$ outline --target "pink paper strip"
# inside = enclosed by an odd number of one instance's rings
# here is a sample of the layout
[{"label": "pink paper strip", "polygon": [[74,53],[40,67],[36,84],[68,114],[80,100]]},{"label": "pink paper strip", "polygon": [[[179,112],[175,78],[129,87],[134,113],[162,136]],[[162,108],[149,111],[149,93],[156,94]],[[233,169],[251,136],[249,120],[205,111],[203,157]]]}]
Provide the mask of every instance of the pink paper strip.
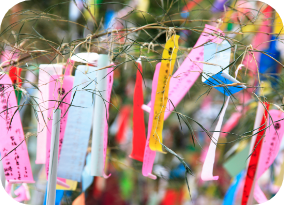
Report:
[{"label": "pink paper strip", "polygon": [[[62,101],[62,102],[59,107],[61,110],[60,130],[59,143],[59,153],[58,157],[59,159],[64,136],[68,114],[68,108],[70,105],[72,95],[72,91],[74,78],[73,76],[64,76],[63,81],[62,79],[63,84],[60,83],[60,79],[61,75],[54,75],[50,77],[49,90],[48,114],[49,119],[48,123],[47,132],[46,155],[46,173],[48,178],[49,163],[50,153],[51,134],[52,128],[52,119],[53,113],[52,111],[58,107],[58,101]],[[62,87],[62,91],[61,93],[61,89]],[[61,99],[64,98],[63,100]]]},{"label": "pink paper strip", "polygon": [[[166,110],[164,115],[164,119],[167,119],[168,117],[174,109],[169,100],[171,100],[175,107],[176,107],[190,89],[198,78],[200,74],[203,70],[203,64],[196,61],[204,61],[203,56],[204,52],[204,46],[203,46],[206,42],[211,41],[215,43],[221,43],[222,39],[219,38],[215,35],[209,35],[212,33],[221,35],[225,35],[221,30],[209,25],[205,25],[204,31],[199,38],[193,49],[186,58],[178,69],[174,74],[170,82],[169,95],[169,99]],[[150,101],[148,105],[150,108]]]},{"label": "pink paper strip", "polygon": [[[149,146],[149,143],[152,125],[153,121],[154,111],[154,104],[151,105],[151,110],[150,112],[148,125],[147,138],[144,155],[143,162],[142,172],[143,176],[148,177],[155,180],[157,178],[156,176],[152,174],[152,170],[156,154],[156,151],[152,151]],[[153,79],[152,86],[151,98],[154,102],[156,93],[158,83],[159,71],[160,71],[161,63],[158,63],[155,70]]]},{"label": "pink paper strip", "polygon": [[50,76],[55,75],[61,75],[62,71],[63,65],[55,64],[43,64],[39,66],[39,77],[38,86],[40,91],[39,94],[38,102],[39,106],[38,111],[38,123],[37,148],[36,159],[35,163],[38,164],[45,164],[46,162],[46,147],[47,125],[48,106],[49,92],[49,86]]},{"label": "pink paper strip", "polygon": [[[111,97],[111,93],[113,84],[113,66],[112,68],[108,68],[107,83],[107,89],[106,110],[107,118],[105,118],[104,136],[104,146],[103,150],[104,160],[104,167],[105,165],[106,155],[107,151],[108,137],[108,126],[109,110],[109,106]],[[111,175],[112,174],[106,175],[104,171],[103,173],[103,177],[106,178],[110,177]]]},{"label": "pink paper strip", "polygon": [[[266,129],[265,137],[263,142],[261,151],[260,156],[260,158],[257,170],[255,187],[254,196],[258,203],[262,203],[268,200],[262,196],[265,196],[262,191],[259,187],[257,182],[258,180],[269,167],[271,166],[275,159],[279,151],[281,142],[284,134],[284,120],[282,120],[284,118],[284,114],[282,111],[278,110],[270,110],[269,113],[270,114],[271,118],[268,116],[269,120],[269,124],[266,126],[270,126],[270,127]],[[274,125],[272,124],[271,117],[273,119]],[[275,122],[279,120],[281,120],[282,121],[277,122]]]},{"label": "pink paper strip", "polygon": [[3,73],[0,73],[0,131],[1,129],[0,139],[1,143],[0,144],[2,161],[4,169],[6,180],[12,183],[34,183],[29,157],[22,126],[19,112],[18,111],[18,106],[12,82],[9,76]]},{"label": "pink paper strip", "polygon": [[24,183],[20,186],[20,187],[15,190],[14,193],[17,197],[13,199],[16,201],[21,202],[30,200],[30,195],[28,186]]}]

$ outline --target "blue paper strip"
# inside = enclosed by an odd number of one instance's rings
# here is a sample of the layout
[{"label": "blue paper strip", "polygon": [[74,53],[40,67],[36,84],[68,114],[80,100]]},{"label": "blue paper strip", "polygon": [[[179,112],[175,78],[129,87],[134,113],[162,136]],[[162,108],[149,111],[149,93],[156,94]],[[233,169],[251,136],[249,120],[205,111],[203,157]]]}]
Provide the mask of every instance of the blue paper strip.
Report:
[{"label": "blue paper strip", "polygon": [[[62,199],[64,194],[64,190],[56,190],[56,194],[55,205],[60,205],[60,203]],[[46,205],[47,193],[47,191],[46,191],[44,199],[43,205]]]},{"label": "blue paper strip", "polygon": [[[224,84],[228,84],[237,83],[240,81],[235,80],[230,76],[223,73],[220,73],[216,74],[211,77],[204,82],[205,83],[211,86],[221,85]],[[228,96],[229,96],[238,92],[247,87],[244,86],[242,85],[239,86],[235,86],[219,87],[213,87],[216,89],[220,92]]]},{"label": "blue paper strip", "polygon": [[235,178],[233,183],[232,184],[229,188],[225,195],[223,203],[223,205],[233,205],[235,201],[236,193],[237,190],[239,185],[242,180],[244,175],[244,171],[242,171],[242,172],[238,174]]},{"label": "blue paper strip", "polygon": [[[76,90],[77,91],[73,100],[72,105],[79,106],[82,106],[78,107],[70,106],[69,111],[65,133],[59,161],[58,173],[58,177],[59,177],[76,181],[81,182],[81,177],[84,165],[87,148],[91,130],[93,113],[94,103],[94,95],[96,84],[96,76],[95,67],[85,66],[78,66],[75,74],[74,87],[72,94],[72,98]],[[85,72],[88,70],[87,75]]]}]

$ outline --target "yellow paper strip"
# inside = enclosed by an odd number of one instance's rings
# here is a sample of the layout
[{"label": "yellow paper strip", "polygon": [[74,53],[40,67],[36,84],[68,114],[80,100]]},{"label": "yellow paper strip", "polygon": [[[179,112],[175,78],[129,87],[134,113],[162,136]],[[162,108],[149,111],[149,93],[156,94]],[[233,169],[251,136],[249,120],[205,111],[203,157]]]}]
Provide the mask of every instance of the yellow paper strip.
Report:
[{"label": "yellow paper strip", "polygon": [[76,190],[77,186],[77,181],[73,181],[73,180],[66,179],[66,184],[67,184],[71,187],[69,188],[68,188],[61,186],[57,184],[56,186],[56,190],[68,190],[72,191]]},{"label": "yellow paper strip", "polygon": [[153,122],[151,132],[149,143],[150,149],[154,151],[159,151],[163,153],[162,149],[162,145],[159,143],[162,143],[162,134],[164,119],[164,114],[168,100],[168,96],[170,81],[172,74],[177,55],[178,47],[178,43],[179,35],[173,35],[166,43],[162,56],[161,66],[160,69],[158,80],[157,90],[155,98]]}]

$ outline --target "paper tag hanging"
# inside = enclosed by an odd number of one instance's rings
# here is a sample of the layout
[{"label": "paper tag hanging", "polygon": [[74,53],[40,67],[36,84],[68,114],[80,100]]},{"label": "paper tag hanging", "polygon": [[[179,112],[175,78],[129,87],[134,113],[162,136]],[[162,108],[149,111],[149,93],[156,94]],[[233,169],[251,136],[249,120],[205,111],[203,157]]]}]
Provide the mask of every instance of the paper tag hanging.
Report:
[{"label": "paper tag hanging", "polygon": [[[153,110],[154,105],[151,105],[151,108],[149,117],[148,126],[147,139],[144,154],[142,172],[143,176],[148,177],[152,179],[156,179],[157,177],[154,175],[152,173],[153,166],[156,154],[156,151],[152,151],[149,146],[150,135],[151,131],[154,113],[154,108]],[[161,63],[158,63],[156,66],[155,72],[153,77],[152,86],[151,99],[154,103],[157,89],[158,80]]]},{"label": "paper tag hanging", "polygon": [[[108,69],[108,73],[106,79],[107,77],[107,91],[106,106],[106,115],[105,119],[104,136],[104,141],[103,146],[104,144],[103,151],[104,162],[103,160],[104,167],[106,163],[107,148],[108,140],[108,128],[109,110],[110,102],[112,89],[113,83],[113,67],[109,68]],[[103,176],[106,178],[106,175]],[[104,168],[105,170],[105,166]]]},{"label": "paper tag hanging", "polygon": [[93,114],[94,102],[93,97],[96,95],[91,92],[94,92],[96,87],[96,68],[94,67],[79,65],[76,70],[74,84],[72,92],[72,102],[71,106],[69,110],[65,133],[61,151],[58,170],[58,177],[77,181],[81,183],[81,176],[83,169],[91,130]]},{"label": "paper tag hanging", "polygon": [[144,153],[146,142],[146,135],[144,117],[144,113],[141,107],[143,104],[143,82],[142,75],[143,71],[140,57],[137,61],[136,84],[135,82],[135,84],[133,102],[133,127],[132,152],[130,156],[130,157],[139,161],[143,162]]},{"label": "paper tag hanging", "polygon": [[[263,203],[267,200],[265,196],[261,190],[257,182],[258,180],[269,167],[271,166],[275,159],[279,151],[284,132],[284,122],[282,119],[284,118],[284,114],[282,111],[278,110],[270,110],[269,113],[268,124],[266,125],[271,127],[267,128],[261,150],[260,157],[261,160],[259,160],[257,170],[255,187],[254,196],[258,203]],[[273,123],[271,120],[272,117]],[[260,196],[264,196],[265,197],[260,197]]]},{"label": "paper tag hanging", "polygon": [[58,158],[60,157],[60,153],[63,141],[68,115],[68,108],[69,110],[72,94],[72,92],[74,77],[70,76],[66,76],[62,77],[61,75],[54,75],[50,77],[49,90],[48,112],[48,123],[47,132],[46,153],[46,172],[48,177],[49,164],[50,154],[50,145],[51,139],[52,123],[53,109],[57,109],[58,105],[61,110],[60,122],[60,126],[59,147]]},{"label": "paper tag hanging", "polygon": [[177,55],[178,49],[178,43],[179,35],[173,35],[166,43],[162,56],[161,65],[158,80],[157,89],[154,104],[154,113],[149,143],[150,150],[156,151],[163,152],[161,143],[163,142],[162,134],[164,119],[164,115],[168,101],[168,96],[171,76],[173,71]]},{"label": "paper tag hanging", "polygon": [[[207,42],[221,43],[222,39],[217,37],[225,35],[221,30],[209,25],[205,25],[204,31],[203,31],[194,47],[178,69],[173,75],[170,82],[169,94],[168,98],[172,101],[173,105],[176,107],[193,85],[198,78],[203,69],[203,64],[198,61],[203,61],[203,57],[204,51],[203,45]],[[164,115],[164,120],[168,117],[174,109],[174,108],[168,100],[166,111]],[[151,102],[147,103],[149,108],[152,101],[151,98]]]},{"label": "paper tag hanging", "polygon": [[12,183],[34,183],[28,152],[23,130],[18,109],[17,102],[13,86],[10,77],[4,73],[0,73],[0,127],[1,133],[0,138],[1,142],[0,144],[2,161],[4,169],[6,180]]},{"label": "paper tag hanging", "polygon": [[38,111],[37,140],[37,148],[36,159],[35,163],[38,164],[45,164],[46,162],[46,146],[47,128],[48,118],[47,120],[48,112],[49,87],[50,77],[50,76],[55,75],[62,75],[63,65],[53,64],[43,64],[39,66],[39,78],[38,83],[39,93],[39,97],[37,102],[39,106],[37,109]]},{"label": "paper tag hanging", "polygon": [[[97,70],[97,82],[98,84],[96,88],[96,94],[94,114],[93,122],[92,145],[91,158],[92,156],[91,172],[92,176],[96,176],[107,177],[104,172],[104,138],[105,124],[107,113],[105,100],[107,99],[107,79],[108,69]],[[110,65],[109,56],[105,54],[100,54],[98,61],[98,69],[105,67]]]}]

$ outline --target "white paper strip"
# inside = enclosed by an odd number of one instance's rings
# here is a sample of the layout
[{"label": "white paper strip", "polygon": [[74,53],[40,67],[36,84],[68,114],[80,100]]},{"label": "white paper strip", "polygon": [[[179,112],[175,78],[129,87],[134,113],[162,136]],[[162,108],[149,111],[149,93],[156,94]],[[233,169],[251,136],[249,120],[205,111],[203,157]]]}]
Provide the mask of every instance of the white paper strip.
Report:
[{"label": "white paper strip", "polygon": [[[107,99],[107,74],[109,69],[97,70],[97,79],[98,85],[96,91],[96,96],[94,114],[93,127],[92,140],[91,163],[92,161],[91,168],[91,176],[99,176],[104,177],[104,158],[103,154],[104,144],[104,130],[106,114],[106,104],[105,100]],[[98,69],[105,67],[110,65],[109,56],[105,54],[100,54],[98,62]]]},{"label": "white paper strip", "polygon": [[213,176],[213,167],[215,159],[216,145],[217,145],[220,134],[222,124],[225,113],[226,110],[230,99],[230,96],[229,96],[223,108],[219,117],[219,119],[216,126],[215,131],[212,136],[212,137],[207,154],[203,166],[201,175],[201,179],[205,181],[212,180],[218,180],[219,176]]},{"label": "white paper strip", "polygon": [[54,205],[55,203],[56,192],[57,174],[58,157],[59,147],[59,143],[60,125],[60,121],[61,111],[62,110],[58,109],[53,111],[53,120],[52,131],[51,140],[50,155],[48,180],[47,189],[47,201],[46,205]]}]

